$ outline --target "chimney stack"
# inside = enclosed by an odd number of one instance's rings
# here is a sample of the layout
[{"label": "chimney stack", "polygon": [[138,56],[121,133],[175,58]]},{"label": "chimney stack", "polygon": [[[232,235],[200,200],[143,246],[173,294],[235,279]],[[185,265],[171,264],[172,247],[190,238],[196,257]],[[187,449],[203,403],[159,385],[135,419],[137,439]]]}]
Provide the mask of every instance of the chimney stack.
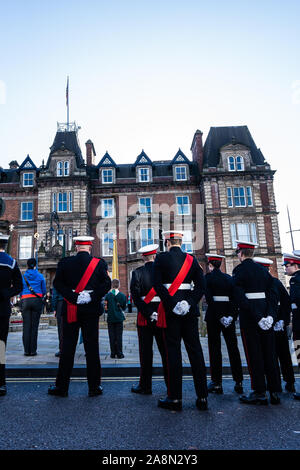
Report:
[{"label": "chimney stack", "polygon": [[94,146],[92,141],[90,140],[88,140],[85,145],[86,145],[86,162],[87,166],[95,165],[95,158],[96,154]]},{"label": "chimney stack", "polygon": [[191,148],[193,160],[194,161],[198,163],[199,171],[202,172],[203,166],[203,144],[202,139],[203,133],[199,130],[197,130],[194,135],[194,136]]}]

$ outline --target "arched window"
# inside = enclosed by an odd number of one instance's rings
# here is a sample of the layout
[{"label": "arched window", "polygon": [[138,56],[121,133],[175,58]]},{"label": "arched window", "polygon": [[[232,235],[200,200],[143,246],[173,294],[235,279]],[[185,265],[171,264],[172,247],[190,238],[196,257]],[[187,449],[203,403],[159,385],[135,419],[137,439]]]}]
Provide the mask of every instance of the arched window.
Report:
[{"label": "arched window", "polygon": [[234,171],[236,170],[235,165],[235,160],[234,156],[230,156],[229,158],[228,156],[228,170],[230,171]]},{"label": "arched window", "polygon": [[244,158],[241,156],[237,156],[236,159],[236,170],[239,171],[244,171]]}]

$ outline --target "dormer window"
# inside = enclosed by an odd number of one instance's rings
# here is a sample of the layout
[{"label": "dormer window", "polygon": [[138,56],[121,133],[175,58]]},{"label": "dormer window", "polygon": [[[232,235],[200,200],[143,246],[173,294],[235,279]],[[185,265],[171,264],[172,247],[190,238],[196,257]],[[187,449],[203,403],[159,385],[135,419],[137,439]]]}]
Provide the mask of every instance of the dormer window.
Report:
[{"label": "dormer window", "polygon": [[231,156],[229,157],[228,158],[228,170],[231,171],[244,171],[244,158],[241,156]]},{"label": "dormer window", "polygon": [[33,187],[34,185],[34,173],[23,173],[23,187]]},{"label": "dormer window", "polygon": [[110,168],[111,169],[103,169],[102,172],[102,184],[108,184],[113,183],[113,172],[114,170]]},{"label": "dormer window", "polygon": [[187,179],[187,170],[186,166],[180,165],[182,166],[175,166],[175,181],[186,181]]},{"label": "dormer window", "polygon": [[69,176],[70,172],[70,162],[68,161],[58,161],[57,164],[57,176],[60,177],[65,176]]},{"label": "dormer window", "polygon": [[139,178],[139,182],[149,182],[150,180],[150,173],[149,168],[139,168],[138,171]]}]

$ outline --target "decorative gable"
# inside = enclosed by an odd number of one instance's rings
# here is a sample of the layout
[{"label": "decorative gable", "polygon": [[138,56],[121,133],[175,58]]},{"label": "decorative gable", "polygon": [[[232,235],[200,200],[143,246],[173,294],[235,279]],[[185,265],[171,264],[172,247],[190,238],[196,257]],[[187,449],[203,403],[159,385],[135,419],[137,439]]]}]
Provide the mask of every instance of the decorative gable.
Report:
[{"label": "decorative gable", "polygon": [[25,170],[32,170],[36,171],[37,169],[37,168],[29,156],[28,154],[26,158],[20,166],[19,169],[20,171]]},{"label": "decorative gable", "polygon": [[178,152],[177,152],[172,161],[172,165],[177,164],[190,164],[190,162],[183,152],[182,152],[180,148],[179,148]]},{"label": "decorative gable", "polygon": [[103,167],[112,167],[116,168],[117,165],[116,164],[110,155],[109,155],[107,151],[100,161],[98,165],[98,168]]},{"label": "decorative gable", "polygon": [[148,157],[144,151],[143,149],[141,153],[136,160],[134,165],[135,167],[141,165],[148,165],[152,166],[152,162],[149,157]]}]

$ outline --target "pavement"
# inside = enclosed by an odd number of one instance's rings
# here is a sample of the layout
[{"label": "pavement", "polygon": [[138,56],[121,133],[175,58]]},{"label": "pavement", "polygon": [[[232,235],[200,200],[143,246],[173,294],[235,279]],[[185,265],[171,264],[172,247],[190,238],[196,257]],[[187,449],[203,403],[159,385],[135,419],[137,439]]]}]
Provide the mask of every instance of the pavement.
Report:
[{"label": "pavement", "polygon": [[[51,377],[55,376],[59,359],[55,357],[58,347],[57,327],[51,326],[46,329],[40,329],[38,336],[38,352],[37,356],[30,357],[24,356],[23,352],[22,337],[22,331],[9,332],[6,354],[7,377],[24,377],[29,376],[42,377]],[[99,341],[100,351],[100,357],[103,376],[127,376],[138,375],[139,371],[139,352],[137,331],[123,330],[123,352],[125,356],[123,359],[110,359],[110,351],[108,333],[107,329],[99,329],[100,337]],[[86,364],[83,344],[78,344],[74,363],[73,376],[85,376],[85,366]],[[155,341],[154,342],[153,371],[154,375],[161,375],[162,373],[160,356]],[[222,336],[223,374],[230,374],[230,366],[225,342]],[[182,360],[185,374],[190,374],[190,367],[187,353],[182,343]],[[209,367],[209,355],[208,350],[207,337],[200,337],[206,365]],[[241,337],[238,335],[238,342],[244,371],[247,372],[246,362]],[[290,344],[295,373],[298,373],[297,364],[292,342]]]},{"label": "pavement", "polygon": [[[0,399],[0,450],[95,450],[96,454],[89,454],[81,464],[86,465],[90,463],[89,459],[93,457],[97,466],[102,463],[100,450],[109,456],[109,450],[119,450],[123,452],[118,455],[127,455],[125,450],[130,450],[133,456],[137,450],[162,450],[170,451],[175,450],[191,452],[198,450],[298,450],[300,446],[300,402],[293,400],[292,394],[281,392],[281,404],[264,406],[240,404],[237,394],[233,392],[233,380],[223,379],[224,395],[210,395],[208,399],[209,410],[200,412],[195,406],[195,393],[192,380],[187,376],[183,382],[183,409],[180,413],[157,408],[157,399],[165,395],[165,387],[161,378],[153,380],[153,394],[148,396],[138,396],[129,392],[133,382],[132,378],[103,380],[104,394],[90,399],[87,395],[87,382],[80,379],[73,380],[70,386],[68,399],[46,395],[50,380],[12,379],[8,381],[8,394]],[[234,456],[244,466],[243,456],[224,455],[222,460],[232,466]],[[41,455],[44,464],[53,458],[55,467],[63,456],[51,455]],[[31,459],[30,464],[40,455],[35,452],[28,455],[19,455],[22,466],[26,457]],[[65,456],[68,467],[72,457],[77,460],[80,454],[69,453]],[[244,385],[246,393],[250,388],[250,381],[246,378]],[[255,455],[256,460],[252,463],[257,466],[262,456]],[[198,464],[203,464],[203,454],[200,454]],[[300,387],[300,379],[297,377],[297,386]],[[288,463],[285,455],[284,464]],[[250,455],[246,457],[248,464]],[[209,454],[210,462],[213,455]]]}]

